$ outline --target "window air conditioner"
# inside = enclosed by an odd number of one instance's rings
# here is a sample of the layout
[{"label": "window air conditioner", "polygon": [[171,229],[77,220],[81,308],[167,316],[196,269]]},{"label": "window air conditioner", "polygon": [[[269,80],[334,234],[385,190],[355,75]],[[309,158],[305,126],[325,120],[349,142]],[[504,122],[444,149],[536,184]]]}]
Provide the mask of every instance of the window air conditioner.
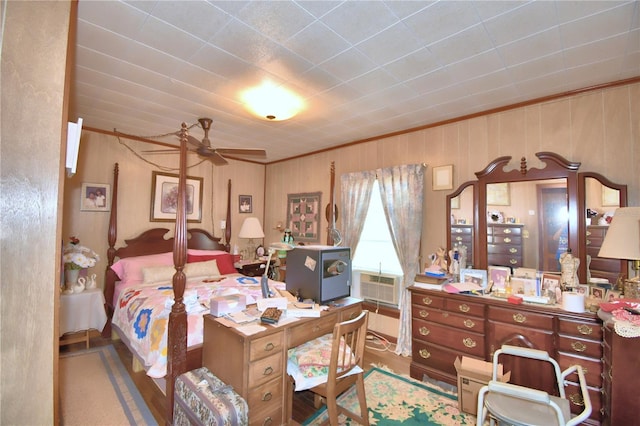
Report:
[{"label": "window air conditioner", "polygon": [[398,297],[401,278],[397,276],[371,273],[361,272],[360,277],[360,294],[363,299],[372,301],[376,301],[388,304],[398,305]]}]

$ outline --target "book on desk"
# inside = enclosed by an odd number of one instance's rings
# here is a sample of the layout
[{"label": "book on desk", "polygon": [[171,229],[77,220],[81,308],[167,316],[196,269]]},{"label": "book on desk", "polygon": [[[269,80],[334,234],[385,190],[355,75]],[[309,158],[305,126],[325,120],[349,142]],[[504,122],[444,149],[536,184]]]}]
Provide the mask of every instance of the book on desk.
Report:
[{"label": "book on desk", "polygon": [[414,284],[416,287],[435,290],[442,290],[444,285],[449,282],[449,277],[445,275],[439,276],[432,275],[426,274],[416,274]]}]

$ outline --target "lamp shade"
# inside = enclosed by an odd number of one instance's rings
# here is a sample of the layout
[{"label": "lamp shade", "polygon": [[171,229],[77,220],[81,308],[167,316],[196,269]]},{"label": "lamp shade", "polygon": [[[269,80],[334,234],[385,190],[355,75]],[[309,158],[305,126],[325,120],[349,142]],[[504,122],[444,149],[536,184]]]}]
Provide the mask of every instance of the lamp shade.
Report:
[{"label": "lamp shade", "polygon": [[264,233],[258,218],[254,217],[249,217],[244,220],[238,236],[239,238],[254,239],[264,238]]},{"label": "lamp shade", "polygon": [[626,207],[616,209],[610,225],[598,255],[598,257],[611,258],[627,260],[640,260],[640,207]]}]

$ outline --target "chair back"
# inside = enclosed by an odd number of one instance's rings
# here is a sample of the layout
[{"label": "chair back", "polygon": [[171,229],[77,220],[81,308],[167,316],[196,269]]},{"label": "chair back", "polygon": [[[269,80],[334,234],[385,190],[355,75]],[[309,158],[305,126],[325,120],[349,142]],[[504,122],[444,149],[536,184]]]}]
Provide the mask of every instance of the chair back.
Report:
[{"label": "chair back", "polygon": [[335,382],[348,374],[355,366],[363,367],[363,361],[368,321],[368,311],[363,310],[356,318],[336,324],[333,331],[333,341],[328,376],[328,382]]}]

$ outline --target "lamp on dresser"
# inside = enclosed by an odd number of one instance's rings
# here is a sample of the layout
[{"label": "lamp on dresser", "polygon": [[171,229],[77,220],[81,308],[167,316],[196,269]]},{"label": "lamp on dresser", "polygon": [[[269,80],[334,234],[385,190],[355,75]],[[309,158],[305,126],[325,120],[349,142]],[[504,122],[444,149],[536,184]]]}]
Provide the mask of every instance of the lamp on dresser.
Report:
[{"label": "lamp on dresser", "polygon": [[238,236],[239,238],[248,239],[248,243],[247,248],[248,253],[247,258],[252,260],[256,260],[256,247],[253,239],[261,239],[265,236],[262,228],[258,218],[254,217],[249,217],[244,220]]},{"label": "lamp on dresser", "polygon": [[616,209],[614,215],[599,252],[598,257],[631,260],[633,261],[632,266],[635,277],[625,280],[624,287],[624,292],[625,298],[640,298],[640,276],[638,272],[640,269],[640,207],[625,207]]}]

